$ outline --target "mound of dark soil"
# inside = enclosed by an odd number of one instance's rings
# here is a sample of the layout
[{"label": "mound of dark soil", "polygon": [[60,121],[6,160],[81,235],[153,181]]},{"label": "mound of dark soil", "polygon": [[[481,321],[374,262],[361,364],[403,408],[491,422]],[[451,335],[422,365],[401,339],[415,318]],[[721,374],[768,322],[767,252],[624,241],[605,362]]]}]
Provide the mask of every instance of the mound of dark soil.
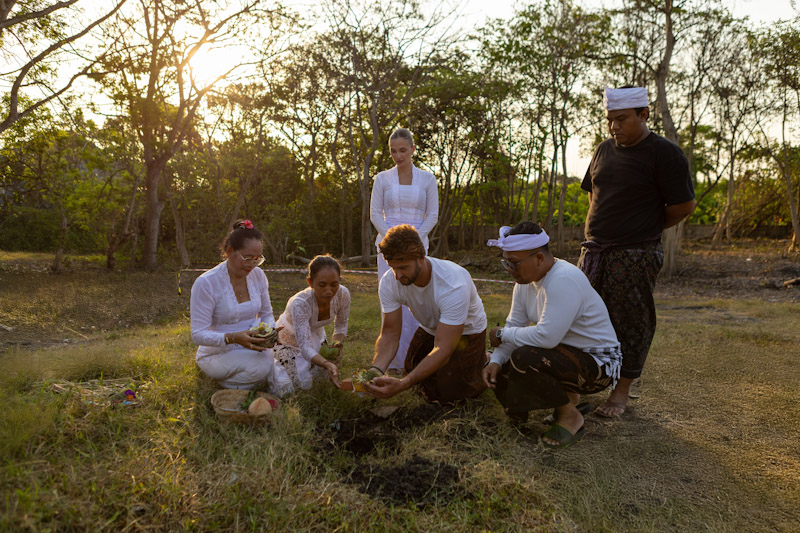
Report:
[{"label": "mound of dark soil", "polygon": [[399,412],[385,419],[369,414],[362,417],[351,419],[339,419],[330,424],[327,429],[320,432],[324,437],[325,443],[320,446],[321,451],[332,452],[338,449],[346,451],[355,456],[361,456],[372,453],[379,447],[389,447],[395,443],[400,435],[410,429],[427,424],[445,415],[447,411],[440,406],[425,404],[408,410]]},{"label": "mound of dark soil", "polygon": [[400,465],[384,467],[361,463],[357,465],[348,478],[349,482],[358,485],[361,492],[390,502],[411,503],[419,507],[435,503],[448,503],[460,492],[458,487],[459,471],[455,466],[444,463],[436,463],[415,455],[412,459]]}]

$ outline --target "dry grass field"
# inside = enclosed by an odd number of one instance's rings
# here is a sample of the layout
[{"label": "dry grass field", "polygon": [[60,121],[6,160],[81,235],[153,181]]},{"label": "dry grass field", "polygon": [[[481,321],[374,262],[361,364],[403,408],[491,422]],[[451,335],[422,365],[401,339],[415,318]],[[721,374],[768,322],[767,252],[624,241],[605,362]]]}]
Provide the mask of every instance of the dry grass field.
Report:
[{"label": "dry grass field", "polygon": [[[587,437],[566,451],[547,451],[538,442],[543,412],[520,431],[510,427],[491,393],[453,410],[430,407],[411,392],[386,402],[359,398],[323,384],[289,399],[271,425],[252,427],[221,425],[208,402],[215,386],[196,370],[188,325],[188,297],[192,275],[183,275],[179,297],[176,273],[108,273],[90,263],[76,262],[67,273],[54,276],[41,267],[46,258],[0,255],[0,323],[14,330],[0,329],[0,530],[199,531],[796,531],[800,522],[800,409],[797,402],[800,343],[800,288],[777,289],[774,282],[800,276],[798,258],[781,254],[778,245],[750,243],[714,252],[701,245],[687,246],[680,277],[661,280],[657,296],[659,327],[644,376],[642,395],[619,420],[587,416]],[[347,274],[342,280],[354,296],[343,374],[368,362],[380,322],[374,274]],[[503,320],[510,302],[510,284],[478,283],[490,323]],[[269,274],[272,302],[278,313],[304,281],[300,274]],[[120,393],[129,388],[138,392],[136,406],[121,404]],[[499,270],[489,261],[475,277],[500,277]],[[387,405],[399,407],[389,417],[374,408]],[[603,393],[587,398],[597,404]]]}]

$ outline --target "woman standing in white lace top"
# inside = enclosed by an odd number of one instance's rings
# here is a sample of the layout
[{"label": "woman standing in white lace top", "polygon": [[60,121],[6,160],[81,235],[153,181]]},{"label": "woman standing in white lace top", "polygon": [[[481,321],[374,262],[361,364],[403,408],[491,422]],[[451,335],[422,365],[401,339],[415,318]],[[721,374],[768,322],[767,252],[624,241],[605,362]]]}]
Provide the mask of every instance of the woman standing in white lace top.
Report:
[{"label": "woman standing in white lace top", "polygon": [[279,334],[279,344],[275,349],[275,357],[288,372],[295,387],[301,389],[310,389],[315,378],[323,378],[326,374],[337,387],[339,386],[337,366],[334,362],[323,357],[320,353],[321,344],[327,340],[324,326],[334,322],[333,346],[339,349],[339,357],[347,334],[350,303],[350,294],[347,288],[340,285],[340,265],[331,255],[321,255],[316,257],[309,263],[307,280],[309,287],[291,297],[277,323],[278,327],[283,327]]},{"label": "woman standing in white lace top", "polygon": [[[375,177],[371,197],[371,221],[379,233],[375,242],[377,246],[391,227],[403,224],[410,224],[417,229],[427,252],[429,243],[428,236],[438,220],[439,203],[436,179],[433,174],[422,170],[413,165],[412,158],[415,151],[415,146],[412,133],[408,129],[399,128],[392,133],[389,140],[390,154],[396,166],[380,173]],[[396,356],[390,364],[388,369],[402,369],[409,343],[420,324],[404,305],[402,333]],[[390,269],[379,252],[378,259],[378,272],[379,280]]]},{"label": "woman standing in white lace top", "polygon": [[222,247],[226,260],[200,276],[192,286],[190,304],[192,341],[199,346],[196,356],[197,364],[203,372],[226,389],[255,389],[266,383],[271,393],[281,396],[293,389],[287,372],[273,360],[272,342],[251,335],[249,329],[262,322],[275,325],[266,275],[258,266],[264,262],[261,234],[249,220],[237,221]]}]

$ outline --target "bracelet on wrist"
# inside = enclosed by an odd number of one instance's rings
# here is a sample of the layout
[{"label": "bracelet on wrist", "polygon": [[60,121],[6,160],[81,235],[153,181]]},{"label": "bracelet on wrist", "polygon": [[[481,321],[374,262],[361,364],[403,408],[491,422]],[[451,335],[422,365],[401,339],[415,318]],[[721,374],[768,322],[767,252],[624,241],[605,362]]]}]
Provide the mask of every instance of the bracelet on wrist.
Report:
[{"label": "bracelet on wrist", "polygon": [[382,375],[386,374],[385,373],[381,368],[376,366],[377,365],[373,365],[367,370],[371,369],[375,369]]}]

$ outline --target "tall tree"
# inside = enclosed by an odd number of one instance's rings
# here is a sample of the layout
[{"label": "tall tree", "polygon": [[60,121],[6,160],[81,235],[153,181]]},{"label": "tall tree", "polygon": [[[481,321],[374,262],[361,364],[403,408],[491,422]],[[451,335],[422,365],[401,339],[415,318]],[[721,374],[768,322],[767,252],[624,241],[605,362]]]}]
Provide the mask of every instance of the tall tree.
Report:
[{"label": "tall tree", "polygon": [[[679,145],[678,130],[673,119],[668,92],[668,84],[673,56],[676,51],[676,45],[682,33],[695,23],[695,19],[690,16],[694,7],[692,0],[627,0],[623,9],[619,12],[625,22],[624,56],[630,69],[627,82],[642,86],[654,85],[656,95],[656,113],[654,118],[667,139]],[[680,237],[683,227],[682,223],[667,229],[663,232],[664,255],[663,272],[669,276],[677,271],[677,256],[680,245]],[[678,16],[683,24],[678,28]]]},{"label": "tall tree", "polygon": [[800,16],[792,21],[784,22],[773,27],[758,36],[756,43],[757,48],[764,56],[772,94],[774,99],[780,126],[780,136],[777,142],[769,142],[770,136],[763,121],[759,122],[764,147],[779,169],[785,185],[786,198],[791,218],[793,236],[789,249],[795,252],[800,251],[800,178],[800,141],[796,146],[792,146],[790,129],[800,121],[800,29]]},{"label": "tall tree", "polygon": [[433,72],[410,103],[407,117],[410,126],[416,134],[417,159],[437,176],[439,181],[439,217],[436,229],[431,237],[430,255],[445,256],[449,253],[448,234],[455,217],[459,214],[476,176],[479,166],[478,156],[489,132],[487,112],[483,96],[498,89],[493,82],[486,83],[481,72],[475,69],[464,52],[458,52]]},{"label": "tall tree", "polygon": [[243,46],[255,20],[262,16],[271,17],[273,13],[258,10],[261,0],[198,2],[191,3],[178,0],[139,0],[135,12],[117,17],[107,30],[120,43],[113,49],[113,56],[104,62],[106,73],[102,80],[115,100],[125,105],[142,146],[146,213],[145,218],[145,243],[143,255],[144,267],[150,271],[156,268],[161,215],[165,203],[158,193],[167,163],[182,147],[187,137],[193,129],[201,103],[217,84],[244,62],[233,61],[228,71],[205,83],[198,80],[191,61],[203,48],[236,44]]},{"label": "tall tree", "polygon": [[727,39],[727,47],[723,52],[728,68],[718,74],[712,81],[719,124],[718,128],[723,132],[721,140],[727,154],[728,161],[727,168],[728,172],[727,195],[725,205],[723,209],[712,240],[712,246],[718,247],[724,237],[730,243],[732,239],[732,214],[736,184],[737,161],[742,152],[747,148],[757,130],[758,121],[763,118],[760,113],[765,104],[764,94],[765,88],[763,57],[752,41],[752,33],[741,23],[730,26]]}]

